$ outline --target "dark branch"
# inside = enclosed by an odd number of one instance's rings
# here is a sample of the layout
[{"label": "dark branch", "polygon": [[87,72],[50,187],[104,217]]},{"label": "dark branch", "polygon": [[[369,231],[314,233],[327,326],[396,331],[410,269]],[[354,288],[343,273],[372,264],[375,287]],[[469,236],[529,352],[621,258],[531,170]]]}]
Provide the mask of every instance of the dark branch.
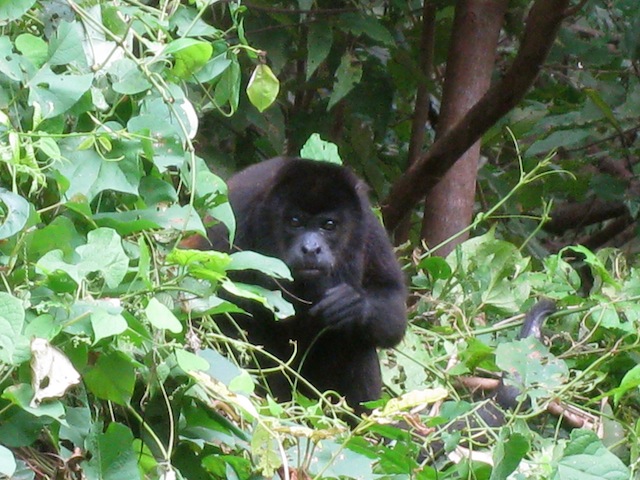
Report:
[{"label": "dark branch", "polygon": [[493,86],[459,122],[434,143],[430,150],[405,172],[395,183],[388,197],[383,201],[382,212],[386,227],[392,232],[415,204],[419,202],[436,184],[462,154],[478,140],[494,124],[517,105],[534,82],[551,48],[570,0],[537,0],[530,11],[520,49],[512,65],[500,82]]}]

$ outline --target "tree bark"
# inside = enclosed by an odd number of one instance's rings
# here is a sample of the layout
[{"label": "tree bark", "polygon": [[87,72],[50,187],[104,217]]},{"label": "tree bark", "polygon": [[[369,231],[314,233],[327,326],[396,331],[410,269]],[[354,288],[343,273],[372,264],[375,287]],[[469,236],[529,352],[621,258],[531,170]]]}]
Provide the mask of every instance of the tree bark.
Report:
[{"label": "tree bark", "polygon": [[[490,85],[496,57],[496,47],[508,5],[508,0],[462,0],[457,3],[453,27],[452,39],[448,55],[441,111],[438,123],[438,139],[445,132],[453,127],[486,92]],[[459,159],[429,194],[425,201],[424,214],[422,226],[422,236],[428,246],[433,247],[441,244],[470,225],[473,212],[480,145],[478,140]],[[445,256],[468,237],[468,232],[443,245],[436,253]]]},{"label": "tree bark", "polygon": [[427,195],[462,154],[481,138],[484,133],[503,116],[516,106],[534,82],[554,41],[570,0],[536,0],[530,11],[520,49],[513,63],[500,82],[494,85],[467,113],[457,124],[443,134],[422,157],[403,174],[394,184],[389,195],[382,203],[381,209],[387,230],[393,231],[414,205]]}]

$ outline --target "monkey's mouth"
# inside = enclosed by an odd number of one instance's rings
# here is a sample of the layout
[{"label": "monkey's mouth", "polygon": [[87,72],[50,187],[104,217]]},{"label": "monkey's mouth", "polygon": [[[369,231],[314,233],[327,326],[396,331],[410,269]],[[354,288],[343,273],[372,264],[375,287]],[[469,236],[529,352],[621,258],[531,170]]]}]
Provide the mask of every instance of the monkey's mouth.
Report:
[{"label": "monkey's mouth", "polygon": [[295,269],[293,273],[295,278],[306,278],[304,279],[312,278],[316,278],[325,275],[326,273],[325,269],[320,268],[316,266],[306,266],[300,267]]}]

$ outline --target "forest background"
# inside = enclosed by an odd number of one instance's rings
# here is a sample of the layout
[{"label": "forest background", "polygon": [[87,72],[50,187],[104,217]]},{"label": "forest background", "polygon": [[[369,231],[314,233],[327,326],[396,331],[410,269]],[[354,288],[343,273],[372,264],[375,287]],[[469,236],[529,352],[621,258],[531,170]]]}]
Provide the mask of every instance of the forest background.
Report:
[{"label": "forest background", "polygon": [[[177,478],[438,478],[537,479],[638,478],[640,273],[638,269],[638,129],[640,125],[640,6],[637,1],[518,0],[294,2],[0,0],[0,478]],[[214,316],[232,313],[235,307],[217,297],[234,260],[215,251],[199,255],[175,248],[183,236],[201,233],[212,218],[234,228],[223,179],[243,167],[272,156],[301,154],[318,159],[341,160],[367,181],[381,217],[393,237],[411,289],[409,331],[400,347],[382,354],[387,393],[372,415],[345,425],[345,406],[331,396],[279,404],[256,394],[257,374],[238,368],[237,358],[254,348],[219,334]],[[493,427],[479,417],[503,371],[512,372],[532,404]],[[542,338],[516,339],[523,313],[541,296],[557,300],[560,310],[547,321]],[[280,267],[256,255],[250,267],[284,275]]]}]

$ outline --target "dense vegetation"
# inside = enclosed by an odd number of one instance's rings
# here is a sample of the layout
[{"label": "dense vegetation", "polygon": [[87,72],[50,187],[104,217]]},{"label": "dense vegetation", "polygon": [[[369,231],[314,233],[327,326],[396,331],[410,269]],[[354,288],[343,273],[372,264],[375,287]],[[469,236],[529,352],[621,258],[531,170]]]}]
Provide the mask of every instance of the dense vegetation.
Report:
[{"label": "dense vegetation", "polygon": [[[214,320],[237,309],[216,295],[222,287],[251,298],[257,291],[231,283],[227,271],[248,266],[284,276],[282,265],[256,255],[239,265],[220,252],[192,252],[175,247],[185,235],[204,233],[205,223],[215,219],[234,229],[222,176],[258,160],[283,153],[341,159],[370,182],[373,196],[384,200],[394,179],[405,170],[419,70],[420,2],[352,2],[339,6],[308,2],[178,2],[15,0],[0,2],[0,400],[0,478],[130,479],[137,478],[358,478],[623,479],[639,477],[640,277],[636,255],[640,7],[635,0],[584,2],[563,25],[542,74],[523,103],[484,135],[474,236],[443,260],[422,247],[415,227],[398,251],[412,290],[409,309],[411,326],[401,347],[382,354],[387,393],[371,415],[348,424],[349,411],[334,395],[282,404],[258,395],[259,374],[238,368],[239,358],[257,348],[219,334]],[[532,408],[506,415],[504,426],[488,427],[478,415],[486,402],[477,386],[492,390],[501,371],[517,372]],[[437,2],[431,120],[424,145],[433,140],[455,2]],[[543,341],[515,339],[524,313],[541,295],[558,301],[560,311],[547,321]],[[515,56],[529,1],[511,1],[499,48],[498,71]],[[259,291],[259,301],[274,302]]]}]

